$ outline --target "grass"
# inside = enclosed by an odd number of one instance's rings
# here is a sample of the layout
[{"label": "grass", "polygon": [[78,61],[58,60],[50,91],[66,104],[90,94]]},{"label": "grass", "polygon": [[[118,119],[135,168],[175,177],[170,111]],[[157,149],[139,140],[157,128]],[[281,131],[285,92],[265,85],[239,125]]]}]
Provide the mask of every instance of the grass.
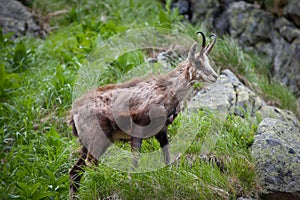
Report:
[{"label": "grass", "polygon": [[[203,151],[202,147],[203,143],[203,137],[210,134],[213,129],[212,122],[216,121],[211,114],[207,115],[202,112],[193,114],[189,120],[189,124],[186,124],[183,130],[195,135],[195,128],[190,124],[195,124],[200,128],[193,143],[189,148],[186,153],[170,166],[151,172],[129,174],[128,172],[122,172],[109,168],[104,164],[95,170],[89,170],[85,173],[83,182],[84,188],[79,195],[83,199],[109,198],[118,197],[125,199],[130,199],[134,197],[138,199],[234,199],[238,196],[252,196],[256,191],[256,185],[254,177],[254,167],[247,148],[253,139],[255,127],[254,129],[246,122],[241,122],[240,118],[232,117],[227,120],[221,130],[221,135],[217,142],[211,140],[207,145],[213,147],[207,152]],[[186,119],[179,117],[175,123],[176,130],[180,130],[181,122]],[[236,126],[244,126],[242,133]],[[203,156],[216,159],[203,159]],[[201,119],[203,123],[195,123]],[[172,133],[173,126],[171,129],[171,137]]]},{"label": "grass", "polygon": [[[180,21],[183,19],[175,13],[163,8],[158,1],[140,1],[136,0],[118,1],[60,1],[56,0],[48,1],[33,1],[32,8],[45,15],[57,11],[62,7],[69,12],[48,19],[54,30],[44,39],[21,38],[15,41],[9,41],[9,35],[0,35],[0,114],[0,199],[66,199],[68,195],[68,171],[75,160],[74,152],[79,147],[76,139],[71,136],[71,129],[67,123],[72,101],[73,86],[76,79],[76,74],[92,50],[101,42],[118,33],[135,28],[150,27],[168,28],[192,37],[197,30],[202,29],[199,24],[195,27]],[[223,121],[214,118],[212,114],[204,114],[200,112],[192,115],[188,122],[185,117],[180,117],[169,128],[171,140],[181,131],[195,135],[195,139],[184,155],[171,165],[156,171],[137,174],[130,174],[110,168],[101,163],[97,170],[89,170],[85,173],[80,194],[81,199],[111,198],[116,197],[124,199],[140,198],[209,199],[234,199],[240,195],[256,197],[257,189],[252,161],[249,150],[258,122],[233,116]],[[243,51],[234,40],[226,38],[219,39],[211,56],[219,68],[230,67],[237,73],[246,77],[254,84],[254,89],[264,92],[266,98],[278,103],[279,106],[295,111],[294,96],[284,87],[271,81],[267,81],[267,61]],[[125,73],[140,63],[146,55],[138,51],[120,57],[112,64],[115,68],[109,68],[100,84],[105,84],[126,78]],[[142,151],[147,152],[159,149],[158,144],[155,140],[144,141]],[[203,146],[204,138],[212,133],[218,133],[219,137],[217,141],[205,140],[208,150]],[[129,145],[124,145],[123,149],[129,149]]]}]

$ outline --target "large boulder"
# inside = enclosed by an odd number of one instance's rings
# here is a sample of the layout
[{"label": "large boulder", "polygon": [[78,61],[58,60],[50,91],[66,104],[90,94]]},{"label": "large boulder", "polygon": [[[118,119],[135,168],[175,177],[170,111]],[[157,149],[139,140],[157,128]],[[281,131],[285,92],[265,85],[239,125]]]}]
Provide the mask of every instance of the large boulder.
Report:
[{"label": "large boulder", "polygon": [[11,37],[14,38],[25,35],[30,36],[36,37],[37,36],[44,36],[44,32],[41,28],[36,22],[33,15],[32,14],[23,4],[18,1],[12,0],[0,0],[0,26],[2,29],[3,34],[6,34],[11,32],[15,34]]},{"label": "large boulder", "polygon": [[[286,113],[282,115],[282,112],[278,118],[264,118],[259,125],[252,147],[252,152],[255,162],[256,172],[262,191],[262,196],[266,199],[300,199],[300,126],[299,121],[295,120],[291,113]],[[277,116],[280,111],[278,109],[278,113],[274,115]],[[287,118],[282,116],[290,116]],[[290,121],[292,117],[294,120]]]},{"label": "large boulder", "polygon": [[292,19],[295,24],[299,27],[300,27],[300,1],[298,0],[289,0],[287,5],[284,9],[284,15],[287,17]]},{"label": "large boulder", "polygon": [[213,29],[214,19],[217,13],[220,13],[220,4],[218,0],[191,0],[192,6],[192,10],[193,16],[191,21],[196,24],[199,23],[205,24],[209,29]]},{"label": "large boulder", "polygon": [[[253,4],[249,4],[245,2],[242,1],[231,4],[227,11],[229,16],[230,30],[230,35],[235,38],[238,38],[239,42],[243,45],[250,46],[255,46],[261,43],[265,43],[269,42],[272,34],[273,25],[275,20],[273,15],[265,11],[258,9],[259,7]],[[263,52],[264,49],[258,49]],[[268,53],[267,51],[263,53]]]},{"label": "large boulder", "polygon": [[299,121],[295,115],[295,114],[288,110],[283,110],[276,107],[267,105],[263,105],[258,111],[257,109],[257,113],[262,119],[269,118],[273,118],[282,120],[289,123],[293,126],[297,128],[300,128],[299,123]]},{"label": "large boulder", "polygon": [[197,109],[201,108],[207,108],[219,111],[221,113],[225,116],[228,114],[232,114],[237,115],[243,117],[247,112],[254,117],[256,113],[262,106],[267,104],[264,101],[248,88],[240,82],[238,78],[230,71],[231,70],[226,69],[221,72],[221,74],[218,79],[215,83],[211,85],[206,87],[206,89],[200,91],[193,97],[189,103],[189,107]]}]

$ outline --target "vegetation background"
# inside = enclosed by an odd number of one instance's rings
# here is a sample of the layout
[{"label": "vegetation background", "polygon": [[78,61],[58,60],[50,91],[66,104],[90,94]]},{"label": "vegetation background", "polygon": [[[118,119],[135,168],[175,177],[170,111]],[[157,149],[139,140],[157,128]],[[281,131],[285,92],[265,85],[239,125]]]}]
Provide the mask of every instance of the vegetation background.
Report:
[{"label": "vegetation background", "polygon": [[[4,35],[0,32],[0,139],[0,199],[67,199],[69,183],[68,171],[75,161],[78,144],[68,124],[69,111],[72,105],[72,88],[78,71],[88,54],[101,42],[118,33],[134,28],[157,27],[173,29],[192,37],[196,31],[205,29],[200,24],[191,25],[183,20],[176,10],[170,10],[170,1],[166,2],[166,7],[159,1],[126,0],[122,1],[112,0],[81,0],[34,0],[30,6],[41,17],[41,21],[49,23],[52,30],[44,39],[22,37],[14,41],[9,39],[10,35]],[[171,137],[181,128],[198,135],[190,148],[177,162],[157,171],[131,175],[112,169],[101,162],[97,170],[88,170],[84,175],[79,199],[219,199],[234,199],[240,196],[249,197],[257,197],[260,188],[256,181],[253,163],[249,151],[259,120],[259,116],[255,119],[246,116],[246,120],[231,115],[225,122],[219,122],[212,114],[200,112],[192,115],[189,121],[182,127],[184,118],[180,116],[169,128]],[[268,78],[269,60],[259,55],[243,51],[233,39],[225,36],[218,40],[211,57],[219,68],[229,68],[250,82],[253,90],[269,102],[274,102],[282,108],[296,111],[295,97],[283,86]],[[103,78],[99,84],[112,83],[120,79],[134,66],[143,61],[145,55],[134,53],[126,57],[117,59],[114,67],[107,69]],[[218,132],[222,138],[213,149],[205,154],[200,151],[204,136],[212,131]],[[150,151],[160,147],[155,140],[149,140],[144,142],[142,151]],[[63,8],[62,15],[50,15]]]}]

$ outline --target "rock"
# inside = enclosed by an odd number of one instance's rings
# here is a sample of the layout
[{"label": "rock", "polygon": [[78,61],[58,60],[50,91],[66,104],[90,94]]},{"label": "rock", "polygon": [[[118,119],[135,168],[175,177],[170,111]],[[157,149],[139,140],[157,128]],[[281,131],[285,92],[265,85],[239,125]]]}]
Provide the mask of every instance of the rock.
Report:
[{"label": "rock", "polygon": [[16,0],[22,3],[24,5],[30,7],[33,5],[33,0]]},{"label": "rock", "polygon": [[292,19],[295,24],[299,27],[300,27],[300,1],[296,0],[289,0],[287,5],[285,7],[283,11],[285,16]]},{"label": "rock", "polygon": [[300,30],[298,28],[285,18],[281,17],[283,18],[278,18],[275,23],[275,28],[284,39],[288,41],[286,42],[291,42],[296,39],[299,38],[300,38]]},{"label": "rock", "polygon": [[293,24],[284,18],[277,19],[275,24],[275,28],[278,34],[273,36],[272,41],[275,45],[275,49],[274,54],[272,74],[274,79],[286,85],[298,96],[300,96],[300,30]]},{"label": "rock", "polygon": [[261,99],[254,93],[248,88],[240,82],[238,78],[229,70],[225,68],[222,72],[218,79],[214,84],[210,85],[205,89],[200,91],[193,97],[189,103],[189,108],[193,109],[206,108],[217,110],[225,115],[229,114],[234,114],[243,117],[246,113],[250,113],[253,116],[255,116],[256,111],[260,109],[266,103]]},{"label": "rock", "polygon": [[297,128],[299,128],[300,130],[299,122],[295,114],[288,110],[282,110],[273,106],[264,105],[257,111],[257,115],[258,113],[262,119],[267,118],[274,118],[282,120],[291,124]]},{"label": "rock", "polygon": [[[272,34],[273,26],[275,19],[273,15],[260,9],[255,5],[246,3],[242,1],[231,4],[228,10],[230,23],[230,33],[232,37],[238,38],[240,45],[254,46],[260,42],[265,42],[270,41]],[[264,49],[259,49],[263,53],[267,53],[262,50]]]},{"label": "rock", "polygon": [[222,12],[220,15],[216,16],[215,20],[214,21],[214,27],[216,30],[218,35],[221,35],[228,34],[230,29],[229,30],[230,25],[228,13],[226,12]]},{"label": "rock", "polygon": [[171,9],[173,9],[177,8],[180,15],[182,15],[186,18],[184,19],[190,20],[192,19],[191,2],[188,0],[178,0],[174,1],[174,0],[171,3]]},{"label": "rock", "polygon": [[14,34],[14,38],[24,35],[36,37],[37,36],[44,36],[44,32],[42,30],[40,26],[38,26],[34,19],[33,15],[29,12],[25,6],[18,1],[12,0],[0,0],[0,25],[2,29],[3,34],[8,34],[6,33],[13,32]]},{"label": "rock", "polygon": [[[284,117],[282,119],[268,118],[263,119],[258,128],[251,150],[252,155],[255,161],[256,171],[257,176],[262,189],[262,196],[266,199],[300,199],[300,141],[300,122],[296,120],[296,124],[288,119]],[[280,110],[279,116],[283,116]]]},{"label": "rock", "polygon": [[283,14],[283,10],[285,6],[288,2],[288,0],[274,0],[270,1],[260,1],[259,3],[264,9],[265,10],[277,16],[282,16]]},{"label": "rock", "polygon": [[275,48],[277,50],[275,53],[275,57],[273,63],[273,70],[272,72],[274,79],[286,85],[298,96],[300,96],[300,37],[296,39],[290,44],[283,40],[285,39],[281,39],[281,41],[276,43]]},{"label": "rock", "polygon": [[218,0],[191,0],[192,6],[192,10],[191,8],[193,15],[191,22],[195,24],[200,23],[201,23],[205,24],[208,29],[213,30],[214,19],[217,13],[220,13],[220,8],[221,10],[220,4]]}]

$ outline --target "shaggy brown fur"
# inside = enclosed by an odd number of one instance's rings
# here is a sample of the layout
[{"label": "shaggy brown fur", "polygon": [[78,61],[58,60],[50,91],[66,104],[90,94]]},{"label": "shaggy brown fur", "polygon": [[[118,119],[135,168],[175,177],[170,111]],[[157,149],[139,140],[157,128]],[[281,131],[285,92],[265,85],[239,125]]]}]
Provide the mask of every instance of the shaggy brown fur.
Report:
[{"label": "shaggy brown fur", "polygon": [[130,140],[133,154],[132,165],[137,166],[139,152],[143,138],[148,138],[154,135],[158,141],[163,151],[166,163],[170,163],[170,157],[168,147],[167,127],[174,119],[178,115],[180,102],[185,98],[195,81],[210,82],[216,81],[217,75],[211,67],[209,63],[207,55],[212,48],[215,42],[215,34],[213,43],[207,46],[205,44],[205,38],[202,32],[203,41],[202,48],[200,52],[196,54],[196,42],[191,48],[187,60],[178,65],[179,66],[168,74],[149,78],[149,79],[136,78],[125,83],[103,86],[88,92],[73,104],[71,122],[73,129],[73,134],[78,137],[82,146],[81,156],[70,171],[70,199],[75,199],[75,194],[79,187],[80,178],[86,165],[85,160],[96,165],[99,158],[112,143],[119,140]]}]

